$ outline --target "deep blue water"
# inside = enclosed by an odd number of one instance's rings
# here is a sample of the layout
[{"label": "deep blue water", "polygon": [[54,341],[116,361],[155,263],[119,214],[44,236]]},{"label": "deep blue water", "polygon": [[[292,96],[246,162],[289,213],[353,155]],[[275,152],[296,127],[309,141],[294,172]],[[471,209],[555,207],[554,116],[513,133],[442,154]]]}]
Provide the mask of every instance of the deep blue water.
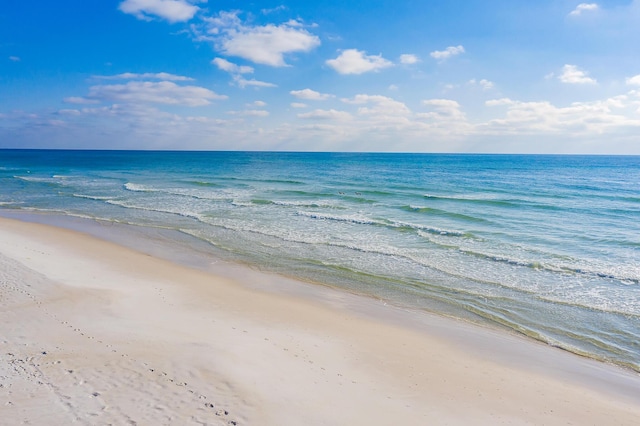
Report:
[{"label": "deep blue water", "polygon": [[268,270],[376,296],[397,304],[507,328],[574,352],[640,370],[640,156],[572,156],[395,154],[200,152],[49,151],[0,150],[0,211],[33,211],[178,231],[200,245],[206,241],[213,255],[244,262]]}]

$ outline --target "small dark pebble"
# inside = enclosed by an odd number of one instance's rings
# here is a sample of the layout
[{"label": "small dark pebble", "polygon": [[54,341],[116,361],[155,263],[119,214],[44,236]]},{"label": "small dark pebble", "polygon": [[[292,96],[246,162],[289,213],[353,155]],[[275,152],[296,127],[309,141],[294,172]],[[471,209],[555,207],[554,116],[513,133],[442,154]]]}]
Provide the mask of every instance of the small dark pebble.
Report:
[{"label": "small dark pebble", "polygon": [[205,406],[209,408],[214,408],[214,405],[211,403],[205,403]]}]

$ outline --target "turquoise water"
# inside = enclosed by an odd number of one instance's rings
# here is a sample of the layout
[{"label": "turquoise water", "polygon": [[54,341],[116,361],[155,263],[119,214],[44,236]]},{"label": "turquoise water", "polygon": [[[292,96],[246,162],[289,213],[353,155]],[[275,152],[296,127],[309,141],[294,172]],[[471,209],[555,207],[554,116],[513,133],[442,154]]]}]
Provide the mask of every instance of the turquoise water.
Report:
[{"label": "turquoise water", "polygon": [[33,211],[178,231],[182,240],[209,247],[212,255],[253,264],[263,269],[379,297],[393,303],[507,328],[576,353],[640,370],[640,157],[563,156],[201,152],[0,151],[0,212]]}]

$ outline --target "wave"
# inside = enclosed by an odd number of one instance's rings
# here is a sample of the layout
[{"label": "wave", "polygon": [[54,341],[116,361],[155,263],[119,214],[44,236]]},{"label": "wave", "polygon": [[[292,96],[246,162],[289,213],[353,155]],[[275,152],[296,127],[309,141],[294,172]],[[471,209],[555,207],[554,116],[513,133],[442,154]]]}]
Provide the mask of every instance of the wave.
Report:
[{"label": "wave", "polygon": [[[216,177],[215,180],[224,181],[254,182],[265,183],[276,183],[292,185],[304,185],[307,183],[303,182],[294,180],[262,179],[249,179],[245,178],[223,177]],[[187,184],[196,186],[209,187],[225,187],[220,184],[210,180],[183,180],[180,182]]]},{"label": "wave", "polygon": [[128,182],[123,185],[124,189],[134,192],[160,192],[160,190],[143,185],[129,182]]},{"label": "wave", "polygon": [[622,197],[616,197],[616,199],[617,199],[634,203],[640,203],[640,197],[629,196],[626,196]]},{"label": "wave", "polygon": [[619,275],[612,273],[581,268],[550,264],[545,262],[517,259],[493,254],[489,254],[463,249],[458,249],[461,253],[485,260],[538,270],[542,270],[557,273],[576,275],[580,275],[616,281],[624,285],[636,285],[640,284],[640,277]]},{"label": "wave", "polygon": [[161,209],[154,207],[148,207],[137,205],[131,204],[124,201],[111,199],[108,199],[104,201],[109,204],[129,209],[134,209],[139,210],[159,213],[170,214],[188,218],[195,219],[204,223],[203,218],[204,216],[200,214],[194,212],[173,210],[165,208]]},{"label": "wave", "polygon": [[14,178],[20,180],[28,182],[37,183],[42,183],[47,184],[53,186],[60,186],[58,185],[62,182],[53,178],[49,178],[30,176],[21,176],[15,175]]},{"label": "wave", "polygon": [[338,209],[343,210],[344,208],[334,204],[322,203],[313,203],[298,201],[280,201],[265,199],[261,199],[255,198],[251,199],[250,203],[242,203],[242,205],[272,205],[288,207],[309,208],[315,208]]},{"label": "wave", "polygon": [[110,200],[114,197],[104,196],[94,196],[90,195],[73,193],[72,196],[77,198],[81,198],[94,200],[99,201],[105,201]]},{"label": "wave", "polygon": [[509,200],[486,198],[480,198],[476,196],[467,196],[461,195],[455,196],[424,194],[423,198],[427,199],[436,200],[442,200],[459,202],[483,204],[503,206],[512,207],[519,207],[519,200]]},{"label": "wave", "polygon": [[490,222],[483,218],[452,212],[445,210],[428,207],[415,206],[411,205],[405,205],[398,207],[402,210],[410,212],[431,214],[453,218],[471,222],[485,223]]},{"label": "wave", "polygon": [[216,192],[210,192],[205,195],[193,193],[191,190],[178,188],[157,188],[144,185],[128,182],[123,185],[125,189],[132,192],[149,193],[156,193],[200,200],[219,201],[223,201],[232,202],[237,194],[227,192],[223,190]]},{"label": "wave", "polygon": [[418,230],[434,234],[459,237],[473,237],[472,234],[460,231],[449,230],[417,224],[400,221],[379,220],[368,218],[363,216],[351,215],[343,216],[312,212],[298,211],[296,214],[300,216],[308,217],[312,219],[327,220],[367,225],[379,226],[391,229],[402,230]]},{"label": "wave", "polygon": [[182,181],[182,183],[202,187],[220,187],[222,186],[218,184],[213,182],[205,181],[197,181],[185,180],[187,181]]},{"label": "wave", "polygon": [[[451,270],[447,265],[435,264],[390,245],[374,245],[320,240],[300,235],[288,236],[273,230],[248,227],[241,224],[210,224],[214,227],[234,232],[244,232],[277,239],[281,241],[298,244],[331,247],[349,250],[356,252],[387,257],[397,260],[402,260],[446,277],[458,280],[461,279],[474,284],[473,288],[455,287],[455,294],[465,293],[480,297],[497,297],[491,289],[499,288],[504,290],[513,291],[533,297],[543,301],[581,308],[614,313],[622,315],[637,315],[630,310],[618,305],[612,306],[605,306],[590,298],[580,301],[569,294],[565,295],[559,294],[554,291],[550,293],[542,292],[538,289],[529,289],[518,286],[517,282],[512,283],[500,282],[464,275],[455,269]],[[391,279],[398,280],[403,284],[401,287],[412,284],[413,279],[409,277],[402,278],[393,274],[385,277],[385,282]],[[415,283],[415,288],[433,288],[438,280],[430,279],[426,281],[422,280]],[[215,244],[215,241],[196,232],[190,231],[193,235]],[[365,272],[359,269],[354,269],[341,266],[347,270],[360,274]],[[331,263],[327,264],[318,258],[314,258],[317,263],[336,266]],[[264,244],[259,244],[271,247],[280,247],[280,245]],[[452,288],[446,287],[447,291],[451,292]],[[475,284],[481,286],[476,288]],[[368,273],[372,273],[367,268]]]},{"label": "wave", "polygon": [[357,216],[353,215],[349,216],[338,216],[320,213],[299,211],[295,214],[313,219],[328,220],[343,222],[370,225],[379,225],[384,226],[385,224],[379,221],[374,220],[366,218],[362,216]]},{"label": "wave", "polygon": [[276,190],[275,193],[280,195],[293,196],[303,197],[307,198],[314,197],[331,197],[336,194],[321,192],[312,192],[301,190]]},{"label": "wave", "polygon": [[245,182],[254,183],[275,183],[295,185],[304,185],[308,183],[300,181],[291,179],[265,179],[241,177],[227,176],[217,176],[213,179],[220,181],[226,182],[227,181],[238,182],[241,184],[245,184]]}]

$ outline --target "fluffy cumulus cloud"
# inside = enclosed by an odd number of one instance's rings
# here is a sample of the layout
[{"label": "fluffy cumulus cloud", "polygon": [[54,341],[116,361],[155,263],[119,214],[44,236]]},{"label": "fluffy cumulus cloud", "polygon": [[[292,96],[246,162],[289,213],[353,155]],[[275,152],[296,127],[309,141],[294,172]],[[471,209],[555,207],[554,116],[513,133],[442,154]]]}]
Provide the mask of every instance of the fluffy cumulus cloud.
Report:
[{"label": "fluffy cumulus cloud", "polygon": [[327,60],[326,63],[328,65],[340,74],[361,74],[366,72],[375,71],[389,67],[393,65],[391,62],[385,59],[380,55],[366,55],[366,52],[355,49],[348,49],[343,51],[342,51],[338,57],[334,59]]},{"label": "fluffy cumulus cloud", "polygon": [[448,46],[445,50],[439,51],[434,51],[430,53],[431,57],[439,61],[444,61],[454,56],[464,53],[466,51],[462,45],[456,46]]},{"label": "fluffy cumulus cloud", "polygon": [[166,20],[172,23],[179,22],[184,22],[192,19],[199,9],[198,7],[185,0],[126,0],[119,4],[119,8],[122,12],[136,16],[139,19],[148,20],[152,17],[158,17]]},{"label": "fluffy cumulus cloud", "polygon": [[91,100],[129,103],[136,104],[156,104],[179,105],[194,107],[208,105],[211,100],[227,99],[225,95],[219,95],[208,89],[196,86],[181,86],[169,81],[152,82],[146,81],[131,81],[125,84],[101,85],[90,86],[89,93],[85,99]]},{"label": "fluffy cumulus cloud", "polygon": [[239,75],[233,75],[233,81],[239,88],[252,87],[258,88],[261,87],[266,88],[270,88],[277,87],[277,85],[272,83],[253,79],[248,80]]},{"label": "fluffy cumulus cloud", "polygon": [[431,99],[422,101],[422,104],[430,108],[431,111],[417,114],[418,118],[440,121],[462,121],[466,120],[465,114],[461,110],[461,105],[456,101],[448,99]]},{"label": "fluffy cumulus cloud", "polygon": [[294,90],[290,91],[290,94],[299,99],[312,100],[326,100],[334,97],[334,95],[320,93],[309,88],[301,90]]},{"label": "fluffy cumulus cloud", "polygon": [[216,58],[211,62],[215,65],[221,70],[229,73],[236,74],[240,74],[253,73],[255,68],[248,66],[239,66],[225,59],[221,58]]},{"label": "fluffy cumulus cloud", "polygon": [[640,86],[640,74],[639,74],[632,77],[626,79],[626,84],[629,85]]},{"label": "fluffy cumulus cloud", "polygon": [[571,84],[595,84],[598,82],[596,80],[588,76],[586,72],[581,70],[575,65],[565,64],[562,70],[562,74],[557,77],[561,82]]},{"label": "fluffy cumulus cloud", "polygon": [[308,52],[320,45],[320,39],[303,28],[295,20],[279,25],[271,24],[253,27],[244,25],[236,18],[228,17],[221,20],[213,20],[209,21],[213,26],[208,31],[213,34],[221,34],[216,40],[221,51],[226,55],[240,57],[256,63],[277,67],[287,66],[283,55],[298,52]]},{"label": "fluffy cumulus cloud", "polygon": [[415,64],[419,62],[419,60],[417,56],[413,54],[403,54],[399,56],[400,63],[407,65]]},{"label": "fluffy cumulus cloud", "polygon": [[580,3],[574,10],[569,13],[570,16],[578,16],[582,14],[584,12],[594,11],[598,9],[599,8],[598,4],[594,3]]},{"label": "fluffy cumulus cloud", "polygon": [[359,94],[350,99],[346,98],[342,99],[342,102],[349,104],[360,105],[367,105],[358,108],[358,113],[359,115],[394,116],[406,116],[411,113],[410,109],[403,103],[392,98],[380,95],[375,95]]},{"label": "fluffy cumulus cloud", "polygon": [[275,84],[254,79],[245,79],[242,74],[254,73],[254,68],[249,66],[240,66],[225,59],[221,58],[216,58],[211,62],[221,70],[230,73],[232,77],[232,84],[234,84],[241,88],[250,87],[277,87]]},{"label": "fluffy cumulus cloud", "polygon": [[486,102],[487,107],[506,107],[506,114],[504,118],[493,119],[479,127],[480,130],[502,135],[513,134],[538,134],[551,133],[578,136],[601,134],[626,128],[640,128],[640,119],[634,118],[625,112],[633,108],[637,104],[627,95],[620,95],[599,101],[585,102],[575,102],[562,108],[546,101],[530,102],[519,101],[508,98],[495,99]]}]

